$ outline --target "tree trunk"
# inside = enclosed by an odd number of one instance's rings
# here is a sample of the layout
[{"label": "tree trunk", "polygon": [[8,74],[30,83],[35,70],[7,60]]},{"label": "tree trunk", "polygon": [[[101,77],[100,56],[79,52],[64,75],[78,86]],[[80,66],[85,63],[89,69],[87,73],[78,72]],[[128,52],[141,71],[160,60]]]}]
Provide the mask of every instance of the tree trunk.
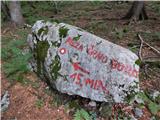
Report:
[{"label": "tree trunk", "polygon": [[20,2],[18,1],[10,1],[9,4],[9,8],[11,17],[11,21],[15,23],[15,24],[19,26],[23,26],[24,24],[24,20],[22,15],[21,10]]},{"label": "tree trunk", "polygon": [[132,6],[128,12],[125,16],[126,17],[121,18],[124,19],[130,19],[139,20],[143,20],[148,19],[148,17],[146,13],[145,8],[144,1],[134,1],[132,5]]},{"label": "tree trunk", "polygon": [[2,2],[1,0],[1,5],[2,9],[1,9],[5,16],[6,21],[7,20],[10,20],[10,16],[9,9],[3,0]]}]

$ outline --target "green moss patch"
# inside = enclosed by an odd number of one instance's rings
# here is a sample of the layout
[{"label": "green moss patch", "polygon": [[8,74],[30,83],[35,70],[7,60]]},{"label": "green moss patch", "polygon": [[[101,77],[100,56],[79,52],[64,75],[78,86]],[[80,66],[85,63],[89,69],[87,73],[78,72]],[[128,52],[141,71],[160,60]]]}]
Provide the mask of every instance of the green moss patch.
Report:
[{"label": "green moss patch", "polygon": [[41,74],[42,67],[43,69],[44,67],[44,63],[46,55],[47,57],[47,52],[49,48],[49,43],[46,41],[38,41],[36,48],[36,52],[37,66],[37,73],[40,74]]},{"label": "green moss patch", "polygon": [[48,32],[48,26],[47,26],[40,28],[38,31],[38,35],[40,36],[43,31],[45,36]]},{"label": "green moss patch", "polygon": [[57,41],[53,42],[52,41],[52,46],[56,47],[60,47],[61,43],[60,41],[60,43]]},{"label": "green moss patch", "polygon": [[61,64],[59,55],[57,54],[54,59],[51,66],[51,71],[52,79],[55,80],[59,77],[57,76],[61,76],[58,72],[61,68]]},{"label": "green moss patch", "polygon": [[69,29],[67,27],[66,29],[64,25],[63,27],[60,27],[59,30],[59,34],[60,38],[65,38],[67,36],[68,32]]},{"label": "green moss patch", "polygon": [[78,34],[75,38],[74,36],[73,39],[74,41],[78,41],[82,35]]}]

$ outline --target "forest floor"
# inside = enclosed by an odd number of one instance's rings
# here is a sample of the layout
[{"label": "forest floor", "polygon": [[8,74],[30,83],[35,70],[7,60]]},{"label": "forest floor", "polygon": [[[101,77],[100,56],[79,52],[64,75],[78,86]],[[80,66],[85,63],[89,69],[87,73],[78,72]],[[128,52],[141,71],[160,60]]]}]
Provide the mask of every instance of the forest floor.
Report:
[{"label": "forest floor", "polygon": [[[49,3],[43,2],[35,2],[35,8],[31,7],[27,3],[23,2],[22,5],[22,10],[27,23],[32,25],[36,20],[41,19],[49,20],[53,19],[79,27],[107,40],[131,50],[138,55],[140,45],[140,41],[136,34],[140,34],[145,41],[155,48],[160,51],[160,8],[158,13],[157,10],[156,4],[160,4],[158,3],[146,2],[146,8],[149,19],[147,20],[139,21],[128,24],[129,20],[120,20],[119,18],[123,17],[127,12],[131,5],[131,2],[127,3],[125,2],[120,4],[116,2],[68,2],[68,4],[60,3],[58,7],[60,9],[56,15],[54,12],[53,6],[50,6]],[[52,91],[46,84],[37,77],[34,73],[30,72],[23,73],[24,80],[13,80],[12,76],[8,77],[5,69],[4,64],[7,64],[7,60],[12,59],[12,57],[5,58],[2,57],[1,90],[1,96],[6,91],[8,91],[10,96],[10,104],[7,110],[2,113],[2,120],[9,120],[13,119],[22,120],[69,120],[73,119],[73,113],[74,111],[67,106],[66,102],[70,101],[71,97],[67,95],[61,94],[56,91]],[[145,91],[152,90],[160,91],[160,63],[155,62],[148,62],[142,65],[140,71],[140,88]],[[30,28],[16,28],[8,22],[2,22],[1,32],[2,42],[2,56],[3,54],[3,50],[9,42],[17,39],[26,41],[28,32],[30,34]],[[143,60],[159,60],[160,56],[159,56],[148,46],[144,45],[142,51],[142,56]],[[139,120],[149,120],[152,114],[145,106],[142,113],[144,113]],[[84,107],[84,104],[88,104],[89,101],[90,100],[77,97],[71,99],[77,102]],[[156,115],[160,117],[160,111]],[[108,118],[98,117],[100,119],[106,119]],[[86,101],[83,104],[82,100]]]}]

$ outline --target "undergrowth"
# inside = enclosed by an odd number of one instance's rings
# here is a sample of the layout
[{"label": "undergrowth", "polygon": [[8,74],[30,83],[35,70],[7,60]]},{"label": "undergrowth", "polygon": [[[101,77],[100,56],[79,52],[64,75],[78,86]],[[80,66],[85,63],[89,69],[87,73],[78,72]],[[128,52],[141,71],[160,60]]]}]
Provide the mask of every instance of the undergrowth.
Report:
[{"label": "undergrowth", "polygon": [[[29,49],[24,49],[24,48],[26,45],[25,39],[14,39],[10,37],[9,38],[5,37],[2,37],[3,42],[2,43],[2,51],[1,57],[3,62],[2,67],[2,69],[6,76],[11,82],[16,81],[18,81],[24,83],[25,81],[25,79],[24,74],[28,72],[29,70],[28,65],[28,61],[31,57],[31,55],[27,50]],[[23,34],[22,32],[21,34]]]},{"label": "undergrowth", "polygon": [[89,114],[86,110],[82,109],[79,110],[79,109],[75,112],[74,116],[74,120],[91,120],[91,118]]}]

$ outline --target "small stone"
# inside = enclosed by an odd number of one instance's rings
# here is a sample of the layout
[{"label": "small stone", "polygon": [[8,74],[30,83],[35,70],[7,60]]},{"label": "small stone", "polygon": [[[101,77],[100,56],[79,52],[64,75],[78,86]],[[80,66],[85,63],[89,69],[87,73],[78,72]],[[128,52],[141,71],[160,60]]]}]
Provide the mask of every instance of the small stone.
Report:
[{"label": "small stone", "polygon": [[135,117],[138,118],[142,117],[143,113],[142,109],[138,108],[136,108],[134,109]]},{"label": "small stone", "polygon": [[94,107],[96,107],[96,102],[94,101],[90,101],[89,104],[89,106]]},{"label": "small stone", "polygon": [[46,90],[50,89],[49,88],[49,86],[45,87]]},{"label": "small stone", "polygon": [[135,101],[140,104],[144,104],[144,100],[143,102],[142,98],[139,98],[136,94],[135,99]]},{"label": "small stone", "polygon": [[4,95],[1,97],[1,112],[2,112],[6,111],[10,103],[9,99],[9,95],[8,91],[5,91]]},{"label": "small stone", "polygon": [[154,91],[152,95],[152,96],[154,100],[159,96],[160,96],[160,92],[158,91]]}]

